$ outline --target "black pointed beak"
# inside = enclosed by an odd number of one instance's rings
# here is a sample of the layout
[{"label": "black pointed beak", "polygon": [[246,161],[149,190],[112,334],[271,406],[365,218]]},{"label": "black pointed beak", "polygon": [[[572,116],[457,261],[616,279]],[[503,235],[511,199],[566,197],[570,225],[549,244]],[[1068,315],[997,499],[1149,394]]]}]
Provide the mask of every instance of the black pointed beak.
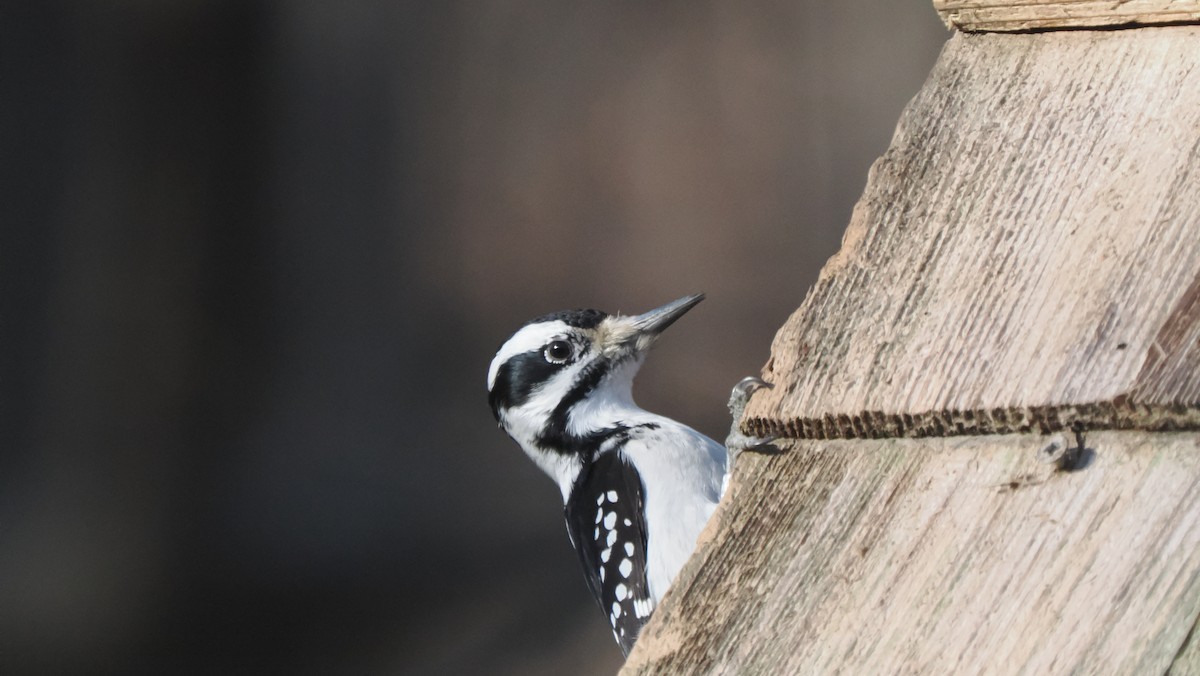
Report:
[{"label": "black pointed beak", "polygon": [[701,293],[684,297],[662,306],[631,318],[631,325],[638,337],[655,337],[706,297]]},{"label": "black pointed beak", "polygon": [[704,298],[704,294],[696,294],[682,298],[640,315],[614,317],[607,320],[608,334],[606,352],[614,356],[625,357],[632,353],[644,353],[664,330]]}]

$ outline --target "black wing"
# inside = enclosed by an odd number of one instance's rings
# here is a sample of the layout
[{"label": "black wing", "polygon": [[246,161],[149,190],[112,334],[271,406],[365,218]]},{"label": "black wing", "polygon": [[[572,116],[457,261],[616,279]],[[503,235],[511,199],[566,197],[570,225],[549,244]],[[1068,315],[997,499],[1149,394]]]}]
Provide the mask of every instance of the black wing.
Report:
[{"label": "black wing", "polygon": [[608,617],[616,639],[625,655],[631,650],[644,623],[649,619],[653,606],[646,578],[646,529],[643,516],[643,486],[637,471],[624,459],[618,450],[599,454],[592,463],[583,469],[573,488],[565,509],[568,532],[581,560],[589,588]]}]

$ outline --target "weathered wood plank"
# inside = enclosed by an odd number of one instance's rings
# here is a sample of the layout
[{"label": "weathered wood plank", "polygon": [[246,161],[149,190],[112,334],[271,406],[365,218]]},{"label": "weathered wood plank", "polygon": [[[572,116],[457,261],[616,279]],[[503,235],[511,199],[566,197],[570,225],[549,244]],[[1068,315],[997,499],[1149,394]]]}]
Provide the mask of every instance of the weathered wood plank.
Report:
[{"label": "weathered wood plank", "polygon": [[[1200,613],[1200,433],[1200,418],[1200,28],[1190,26],[1106,32],[955,35],[901,121],[888,153],[875,165],[839,252],[774,342],[765,375],[778,387],[755,397],[743,422],[751,430],[792,436],[779,456],[742,455],[730,491],[693,557],[629,657],[627,673],[1135,673],[1190,672],[1197,664],[1196,623]],[[1044,436],[1011,431],[1052,430],[1076,421],[1088,425],[1087,442],[1091,452],[1084,467],[1068,473],[1036,461]]]},{"label": "weathered wood plank", "polygon": [[934,0],[933,5],[947,26],[965,31],[1021,31],[1041,29],[1152,25],[1200,22],[1200,0]]},{"label": "weathered wood plank", "polygon": [[1093,428],[1200,429],[1200,87],[1200,27],[1186,26],[1108,32],[954,35],[922,91],[903,115],[889,150],[874,166],[842,244],[801,306],[777,335],[765,376],[779,387],[752,400],[745,423],[752,431],[804,438],[911,436],[1053,430],[1078,420]]},{"label": "weathered wood plank", "polygon": [[624,673],[1162,673],[1170,667],[1200,613],[1200,437],[1194,433],[1100,432],[1088,435],[1089,466],[1065,473],[1035,460],[1044,438],[1037,435],[877,440],[797,441],[779,458],[742,455],[732,494],[705,535],[716,539],[703,545],[630,657]]}]

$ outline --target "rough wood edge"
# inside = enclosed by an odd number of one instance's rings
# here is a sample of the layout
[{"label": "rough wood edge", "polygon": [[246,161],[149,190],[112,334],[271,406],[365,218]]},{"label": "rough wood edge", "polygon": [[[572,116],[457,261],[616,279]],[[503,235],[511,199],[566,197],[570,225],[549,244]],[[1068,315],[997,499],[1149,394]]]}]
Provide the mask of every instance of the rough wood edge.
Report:
[{"label": "rough wood edge", "polygon": [[1128,27],[1193,23],[1200,23],[1200,0],[1107,0],[994,0],[990,2],[974,0],[933,0],[934,7],[947,27],[966,32],[1009,32],[1038,30]]}]

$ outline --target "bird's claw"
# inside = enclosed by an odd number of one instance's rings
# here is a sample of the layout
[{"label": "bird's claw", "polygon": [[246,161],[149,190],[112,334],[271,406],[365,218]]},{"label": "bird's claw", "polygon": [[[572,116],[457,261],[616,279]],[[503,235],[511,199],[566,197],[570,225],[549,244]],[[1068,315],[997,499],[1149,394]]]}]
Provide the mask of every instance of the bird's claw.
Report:
[{"label": "bird's claw", "polygon": [[732,419],[730,432],[725,442],[726,448],[730,456],[730,464],[743,451],[758,448],[769,444],[777,438],[775,435],[764,437],[756,437],[743,434],[740,429],[740,421],[751,396],[760,389],[772,389],[774,385],[758,377],[750,376],[738,382],[733,388],[729,399],[728,406]]},{"label": "bird's claw", "polygon": [[763,388],[772,389],[774,385],[760,378],[753,376],[746,376],[733,387],[728,404],[729,411],[735,419],[740,419],[746,405],[754,392]]}]

